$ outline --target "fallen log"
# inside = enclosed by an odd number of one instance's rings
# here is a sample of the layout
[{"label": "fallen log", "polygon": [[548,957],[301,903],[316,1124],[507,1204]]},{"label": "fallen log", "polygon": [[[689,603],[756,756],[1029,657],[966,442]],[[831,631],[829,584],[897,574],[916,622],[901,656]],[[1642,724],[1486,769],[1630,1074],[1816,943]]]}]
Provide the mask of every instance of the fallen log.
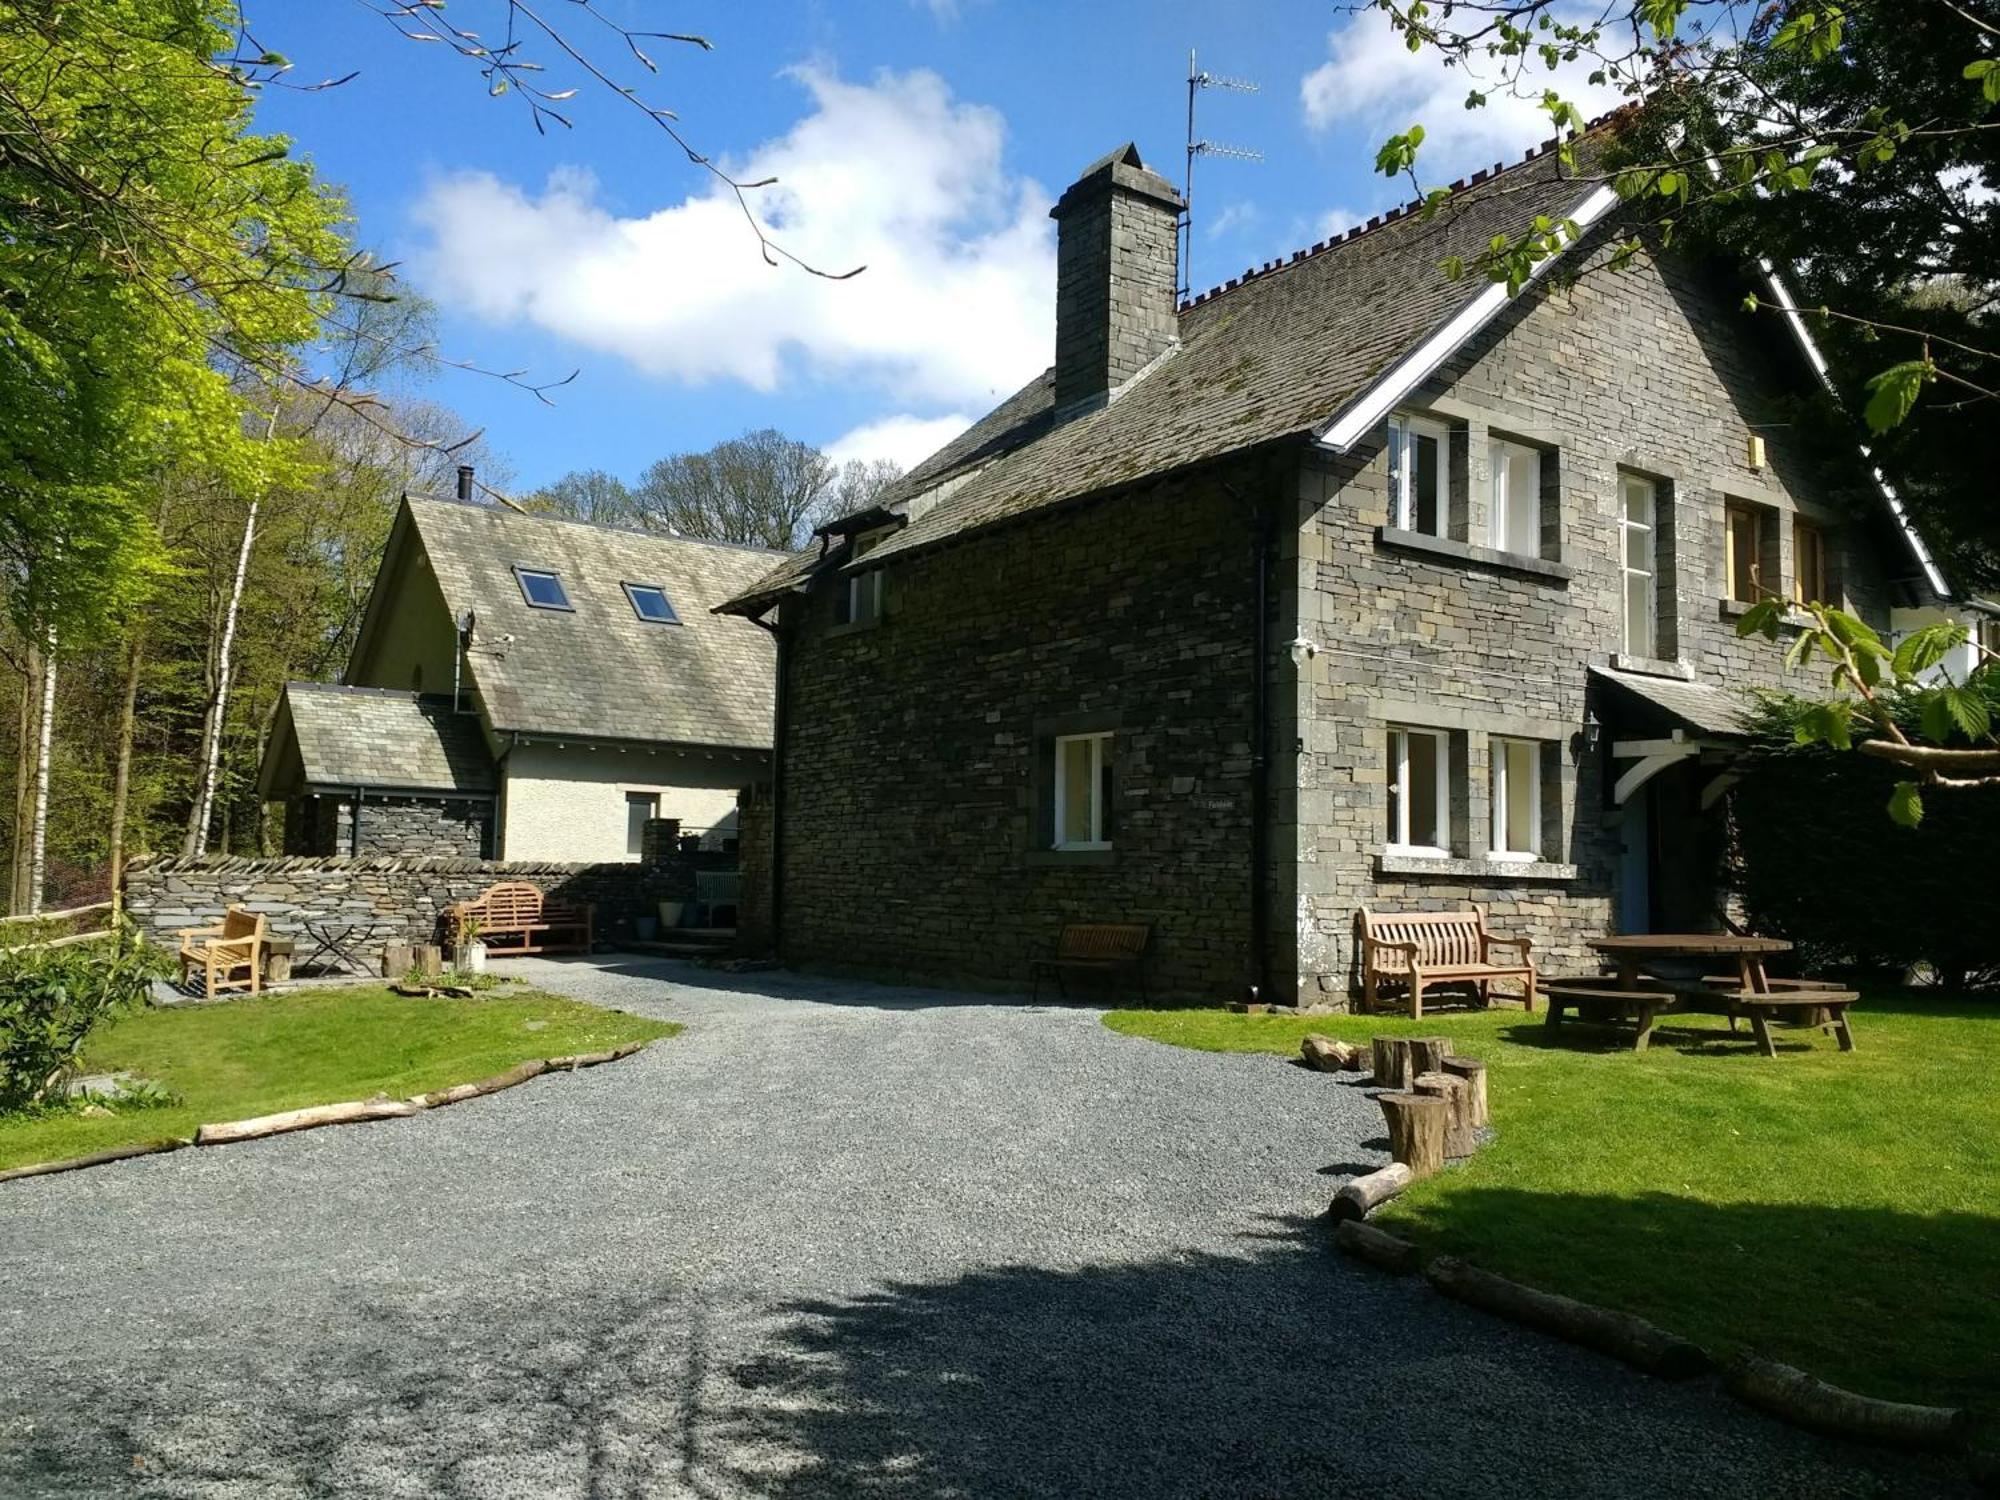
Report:
[{"label": "fallen log", "polygon": [[1317,1033],[1309,1033],[1301,1040],[1301,1056],[1306,1066],[1317,1071],[1328,1072],[1344,1071],[1359,1068],[1360,1050],[1346,1042]]},{"label": "fallen log", "polygon": [[1335,1227],[1334,1244],[1343,1252],[1396,1274],[1410,1274],[1419,1268],[1420,1257],[1416,1245],[1372,1225],[1356,1220],[1344,1220]]},{"label": "fallen log", "polygon": [[140,1156],[176,1150],[193,1144],[192,1138],[172,1137],[156,1141],[114,1148],[78,1157],[26,1165],[0,1171],[0,1182],[42,1175],[51,1175]]},{"label": "fallen log", "polygon": [[479,1081],[458,1085],[412,1097],[409,1102],[427,1108],[451,1104],[501,1091],[527,1081],[548,1070],[550,1063],[541,1059],[531,1059],[501,1073]]},{"label": "fallen log", "polygon": [[1486,1127],[1490,1122],[1487,1081],[1487,1064],[1481,1059],[1454,1056],[1442,1059],[1441,1070],[1462,1078],[1466,1084],[1466,1107],[1471,1126],[1475,1129]]},{"label": "fallen log", "polygon": [[1820,1433],[1902,1448],[1949,1453],[1965,1452],[1971,1433],[1971,1414],[1965,1409],[1903,1403],[1865,1396],[1826,1383],[1797,1368],[1749,1354],[1738,1354],[1725,1369],[1724,1385],[1737,1399],[1798,1426]]},{"label": "fallen log", "polygon": [[246,1119],[201,1125],[196,1132],[195,1145],[202,1146],[230,1143],[330,1125],[409,1116],[421,1112],[426,1106],[407,1099],[391,1100],[347,1101]]},{"label": "fallen log", "polygon": [[1466,1099],[1467,1087],[1465,1080],[1453,1074],[1439,1071],[1418,1074],[1411,1082],[1411,1092],[1444,1100],[1447,1108],[1445,1152],[1449,1158],[1462,1158],[1470,1156],[1476,1148],[1476,1132],[1470,1121]]},{"label": "fallen log", "polygon": [[636,1053],[646,1045],[646,1041],[637,1041],[603,1051],[552,1058],[548,1059],[546,1065],[549,1070],[563,1070],[574,1071],[581,1068],[592,1067],[618,1060]]},{"label": "fallen log", "polygon": [[1668,1379],[1688,1378],[1710,1368],[1710,1359],[1700,1347],[1633,1315],[1599,1307],[1556,1294],[1544,1292],[1480,1269],[1452,1256],[1438,1256],[1424,1269],[1427,1278],[1440,1292],[1468,1304],[1609,1355],[1649,1373]]},{"label": "fallen log", "polygon": [[1415,1180],[1415,1175],[1407,1165],[1395,1162],[1376,1171],[1352,1179],[1338,1190],[1330,1206],[1330,1211],[1337,1221],[1353,1221],[1362,1219],[1375,1208],[1397,1195]]},{"label": "fallen log", "polygon": [[1448,1122],[1448,1106],[1443,1099],[1411,1093],[1385,1093],[1376,1097],[1384,1112],[1391,1154],[1394,1160],[1407,1166],[1416,1178],[1428,1177],[1444,1165]]}]

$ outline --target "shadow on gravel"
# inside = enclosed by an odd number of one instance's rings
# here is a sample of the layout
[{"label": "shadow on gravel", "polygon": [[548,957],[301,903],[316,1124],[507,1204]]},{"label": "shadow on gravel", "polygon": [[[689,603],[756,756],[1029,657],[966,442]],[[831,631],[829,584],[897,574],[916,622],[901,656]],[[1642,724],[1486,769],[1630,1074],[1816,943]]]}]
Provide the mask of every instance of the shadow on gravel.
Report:
[{"label": "shadow on gravel", "polygon": [[1117,1497],[1330,1495],[1831,1496],[1963,1494],[1952,1470],[1818,1442],[1734,1407],[1709,1389],[1668,1386],[1450,1306],[1417,1281],[1388,1278],[1332,1258],[1318,1223],[1276,1220],[1234,1255],[1190,1254],[1068,1270],[1009,1265],[935,1283],[889,1283],[862,1297],[721,1303],[679,1296],[665,1277],[626,1287],[537,1285],[513,1297],[422,1298],[358,1309],[339,1330],[305,1329],[284,1338],[218,1323],[167,1346],[138,1347],[120,1370],[68,1371],[64,1391],[39,1380],[32,1432],[12,1411],[0,1424],[0,1491],[12,1496],[126,1492],[142,1477],[162,1493],[216,1499],[308,1495],[610,1497]]},{"label": "shadow on gravel", "polygon": [[971,991],[919,986],[901,986],[878,980],[840,977],[782,969],[760,969],[736,974],[688,960],[616,952],[589,956],[546,958],[550,964],[670,983],[684,989],[714,994],[798,1000],[822,1005],[896,1011],[1000,1006],[1023,1009],[1101,1009],[1118,998],[1066,1000],[1050,989],[1032,1003],[1026,990]]}]

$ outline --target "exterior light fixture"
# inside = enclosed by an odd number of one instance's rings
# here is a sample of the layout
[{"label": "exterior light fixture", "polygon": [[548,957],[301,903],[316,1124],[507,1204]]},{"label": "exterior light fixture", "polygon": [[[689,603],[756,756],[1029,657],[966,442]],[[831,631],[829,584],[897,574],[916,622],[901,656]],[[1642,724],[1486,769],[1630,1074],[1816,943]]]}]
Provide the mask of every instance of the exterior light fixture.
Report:
[{"label": "exterior light fixture", "polygon": [[1295,667],[1302,668],[1320,652],[1317,643],[1301,635],[1290,642],[1288,646],[1289,655]]},{"label": "exterior light fixture", "polygon": [[1603,726],[1593,711],[1587,711],[1583,727],[1573,738],[1574,751],[1578,759],[1596,750],[1600,742]]}]

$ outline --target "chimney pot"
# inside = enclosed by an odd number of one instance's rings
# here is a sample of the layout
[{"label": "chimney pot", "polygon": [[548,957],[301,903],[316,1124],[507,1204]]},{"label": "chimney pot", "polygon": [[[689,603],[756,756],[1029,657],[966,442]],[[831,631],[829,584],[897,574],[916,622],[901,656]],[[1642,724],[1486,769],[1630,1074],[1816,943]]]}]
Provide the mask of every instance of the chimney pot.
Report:
[{"label": "chimney pot", "polygon": [[1178,224],[1185,202],[1169,182],[1146,167],[1130,142],[1087,167],[1050,212],[1058,224],[1058,264],[1055,401],[1058,410],[1101,401],[1171,347],[1178,334]]},{"label": "chimney pot", "polygon": [[457,467],[457,483],[456,490],[457,498],[462,501],[471,501],[474,497],[474,466],[462,464]]}]

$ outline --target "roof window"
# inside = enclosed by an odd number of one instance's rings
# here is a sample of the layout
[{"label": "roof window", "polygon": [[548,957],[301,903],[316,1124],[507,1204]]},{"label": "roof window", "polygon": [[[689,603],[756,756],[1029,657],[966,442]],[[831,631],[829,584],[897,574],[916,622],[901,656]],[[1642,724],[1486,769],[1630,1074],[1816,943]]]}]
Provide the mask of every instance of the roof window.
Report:
[{"label": "roof window", "polygon": [[573,608],[558,575],[552,571],[525,568],[517,565],[514,570],[526,603],[533,608],[573,612]]},{"label": "roof window", "polygon": [[679,619],[663,588],[657,585],[624,582],[623,588],[638,618],[648,623],[679,624]]}]

